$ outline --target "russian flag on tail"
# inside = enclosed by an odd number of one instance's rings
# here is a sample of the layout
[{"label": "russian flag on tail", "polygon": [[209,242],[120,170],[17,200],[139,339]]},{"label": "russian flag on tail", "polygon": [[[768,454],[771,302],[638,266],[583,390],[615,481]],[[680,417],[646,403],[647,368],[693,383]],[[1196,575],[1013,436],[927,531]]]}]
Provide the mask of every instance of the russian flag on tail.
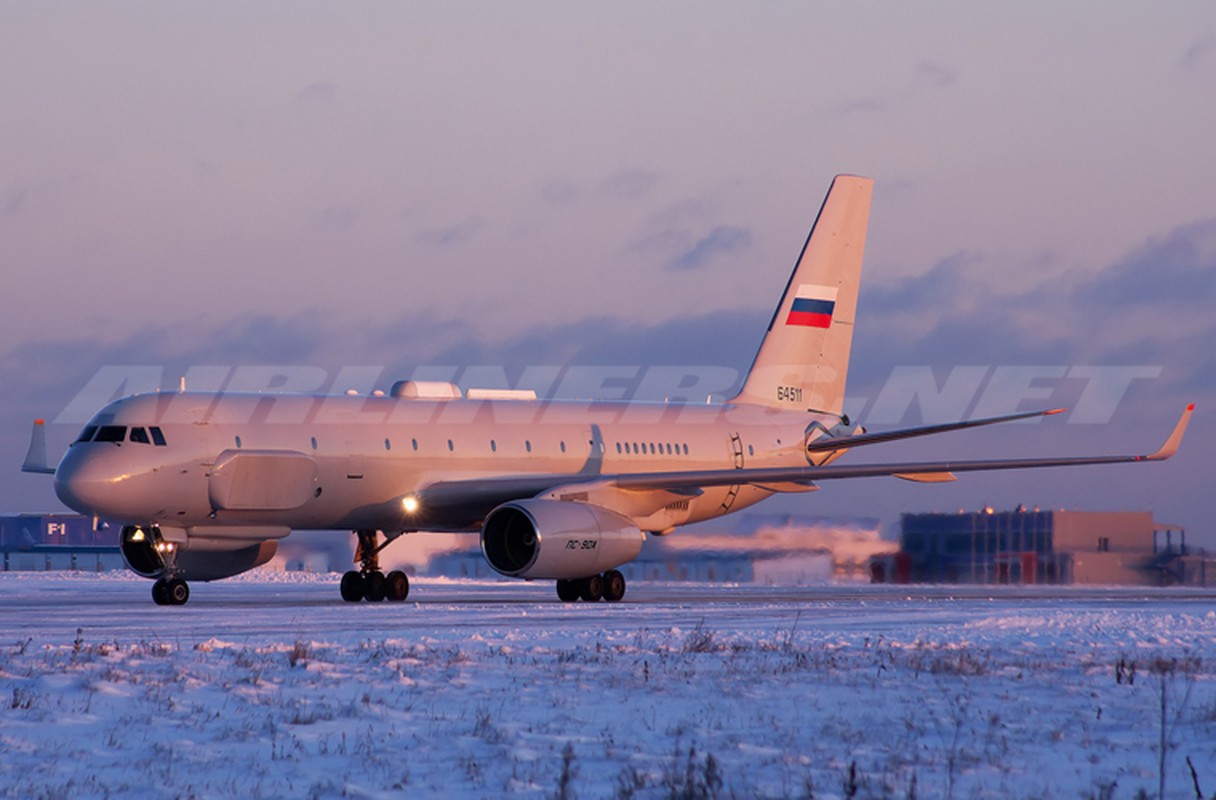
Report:
[{"label": "russian flag on tail", "polygon": [[838,289],[834,287],[806,284],[800,284],[797,290],[785,324],[818,328],[829,328],[836,303]]}]

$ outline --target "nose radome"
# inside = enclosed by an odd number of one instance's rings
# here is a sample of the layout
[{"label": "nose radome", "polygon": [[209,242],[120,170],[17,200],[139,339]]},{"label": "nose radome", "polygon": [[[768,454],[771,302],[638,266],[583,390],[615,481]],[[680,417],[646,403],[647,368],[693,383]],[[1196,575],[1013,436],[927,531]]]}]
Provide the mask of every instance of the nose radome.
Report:
[{"label": "nose radome", "polygon": [[54,486],[56,494],[64,504],[81,513],[103,515],[115,509],[121,491],[121,476],[106,464],[106,460],[97,453],[91,453],[81,448],[73,448],[65,456],[55,473]]}]

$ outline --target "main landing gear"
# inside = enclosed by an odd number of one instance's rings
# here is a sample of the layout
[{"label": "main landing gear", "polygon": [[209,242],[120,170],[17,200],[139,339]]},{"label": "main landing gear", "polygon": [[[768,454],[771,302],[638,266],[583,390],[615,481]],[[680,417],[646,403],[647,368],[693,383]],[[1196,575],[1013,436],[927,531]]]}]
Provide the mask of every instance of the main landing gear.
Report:
[{"label": "main landing gear", "polygon": [[396,602],[404,601],[408,595],[409,589],[408,577],[401,570],[390,571],[387,576],[380,570],[378,555],[396,537],[387,537],[383,543],[377,543],[377,531],[360,530],[355,532],[357,539],[355,561],[359,563],[361,569],[345,572],[341,580],[340,592],[343,599],[348,602],[358,602],[364,599],[373,602],[388,600]]},{"label": "main landing gear", "polygon": [[178,577],[168,578],[162,578],[155,581],[152,588],[152,595],[154,602],[158,605],[183,605],[188,601],[190,592],[188,585],[184,579]]},{"label": "main landing gear", "polygon": [[580,579],[559,579],[556,583],[557,596],[563,602],[574,602],[580,599],[587,602],[596,602],[602,599],[608,602],[618,602],[624,597],[626,584],[623,574],[614,568],[602,574]]}]

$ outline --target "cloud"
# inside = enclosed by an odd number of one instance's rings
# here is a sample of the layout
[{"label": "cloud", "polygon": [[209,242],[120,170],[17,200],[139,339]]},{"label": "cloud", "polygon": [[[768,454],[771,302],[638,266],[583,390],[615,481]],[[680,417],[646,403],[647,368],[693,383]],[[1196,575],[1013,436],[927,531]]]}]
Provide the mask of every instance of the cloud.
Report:
[{"label": "cloud", "polygon": [[1181,59],[1181,65],[1187,69],[1196,69],[1216,50],[1216,35],[1209,34],[1192,43],[1186,50]]},{"label": "cloud", "polygon": [[658,174],[648,170],[632,168],[625,168],[616,171],[604,177],[597,185],[597,193],[603,196],[614,199],[635,200],[640,199],[649,193],[659,180]]},{"label": "cloud", "polygon": [[547,204],[565,206],[589,200],[623,201],[637,201],[648,195],[659,182],[659,174],[650,170],[639,168],[625,167],[607,174],[589,184],[581,184],[576,181],[559,179],[550,181],[542,185],[539,190],[540,198]]},{"label": "cloud", "polygon": [[715,227],[705,236],[699,240],[690,248],[667,263],[667,268],[675,270],[692,270],[702,268],[718,255],[734,253],[749,247],[752,242],[752,235],[748,229],[735,226],[720,225]]},{"label": "cloud", "polygon": [[321,210],[316,216],[318,227],[324,230],[337,230],[351,227],[357,218],[358,214],[354,208],[349,206],[331,206]]},{"label": "cloud", "polygon": [[978,266],[979,260],[974,254],[958,252],[940,261],[925,274],[903,279],[887,285],[866,286],[863,278],[861,308],[864,313],[886,315],[932,312],[936,318],[942,310],[943,303],[948,303],[954,308],[958,308],[962,296],[975,294],[982,291],[968,275],[968,270]]},{"label": "cloud", "polygon": [[836,109],[837,115],[846,116],[857,114],[871,114],[885,112],[891,105],[889,101],[875,97],[865,97],[842,104]]},{"label": "cloud", "polygon": [[[282,318],[265,313],[224,320],[182,319],[171,325],[150,325],[118,343],[84,340],[30,342],[0,354],[0,382],[9,387],[8,401],[0,410],[0,463],[19,464],[28,441],[29,421],[37,415],[54,419],[104,364],[162,365],[165,380],[172,384],[193,365],[320,367],[332,379],[346,365],[384,365],[379,389],[430,364],[441,370],[435,377],[494,386],[494,375],[504,376],[509,385],[538,378],[535,388],[545,393],[544,375],[560,375],[559,394],[566,397],[596,395],[596,378],[583,393],[563,369],[572,366],[621,366],[625,391],[640,391],[641,367],[688,365],[672,374],[697,374],[696,366],[725,368],[711,372],[716,385],[689,390],[726,395],[738,386],[722,387],[722,376],[741,378],[754,356],[772,308],[757,308],[669,318],[649,325],[614,317],[589,318],[570,323],[538,325],[508,338],[475,337],[461,319],[428,313],[385,320],[346,320],[310,311]],[[924,278],[875,289],[872,303],[864,286],[850,377],[850,396],[873,399],[898,365],[931,365],[943,380],[955,365],[1166,364],[1160,380],[1137,383],[1118,416],[1121,424],[1167,425],[1160,416],[1175,413],[1171,403],[1196,400],[1207,406],[1216,390],[1215,324],[1206,318],[1187,336],[1140,338],[1131,343],[1112,344],[1092,334],[1104,313],[1045,286],[1023,295],[997,296],[983,291],[969,255],[959,254],[936,265]],[[51,491],[19,478],[0,488],[0,504],[56,507]],[[1019,314],[1028,305],[1048,316],[1073,315],[1072,331],[1064,335],[1045,336]],[[878,308],[910,307],[933,319],[923,334],[907,336],[893,316]],[[938,301],[956,289],[976,294],[976,307],[963,310]],[[1209,448],[1214,436],[1197,418],[1187,449]],[[998,433],[979,444],[999,450],[1020,444]],[[951,440],[940,443],[943,457],[969,445]],[[830,503],[848,503],[849,492],[834,485]],[[72,432],[57,429],[52,436],[67,440]],[[854,413],[864,414],[866,404],[858,403]],[[1105,278],[1119,280],[1119,270]]]},{"label": "cloud", "polygon": [[306,103],[318,103],[330,105],[335,104],[338,99],[338,87],[334,84],[322,81],[318,81],[308,85],[298,92],[295,96],[295,101]]},{"label": "cloud", "polygon": [[487,225],[482,217],[470,217],[447,227],[427,229],[419,232],[415,238],[420,243],[437,247],[450,247],[465,243],[475,237]]},{"label": "cloud", "polygon": [[952,69],[940,63],[926,60],[919,63],[915,69],[915,76],[918,81],[924,82],[938,88],[948,88],[957,82],[957,73]]},{"label": "cloud", "polygon": [[14,185],[6,189],[0,197],[0,217],[15,217],[22,209],[28,196],[28,189],[24,187]]},{"label": "cloud", "polygon": [[583,193],[579,186],[572,181],[560,180],[552,180],[542,185],[539,190],[540,197],[546,203],[553,205],[570,205],[581,200]]},{"label": "cloud", "polygon": [[1164,236],[1151,239],[1131,254],[1074,291],[1073,299],[1090,307],[1121,308],[1159,304],[1175,307],[1201,307],[1208,313],[1216,299],[1216,219],[1209,219],[1183,226]]}]

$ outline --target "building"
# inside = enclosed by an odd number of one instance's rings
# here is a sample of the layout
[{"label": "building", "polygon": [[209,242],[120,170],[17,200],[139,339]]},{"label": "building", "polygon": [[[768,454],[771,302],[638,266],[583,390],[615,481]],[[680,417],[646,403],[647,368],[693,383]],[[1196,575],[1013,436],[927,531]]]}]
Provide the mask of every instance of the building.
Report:
[{"label": "building", "polygon": [[[881,540],[877,519],[834,519],[777,515],[750,514],[734,520],[734,532],[687,531],[669,536],[648,538],[638,558],[618,568],[629,581],[670,581],[747,583],[766,585],[802,585],[823,583],[836,579],[866,579],[866,563],[874,554],[895,551],[895,542]],[[482,578],[499,577],[478,550],[476,537],[466,537],[462,545],[446,552],[435,552],[417,568],[417,574],[458,578]]]},{"label": "building", "polygon": [[1030,511],[1021,508],[998,512],[988,508],[978,512],[902,514],[899,553],[871,560],[871,577],[875,582],[1014,583],[1168,585],[1185,583],[1193,585],[1216,584],[1216,561],[1188,549],[1184,528],[1155,522],[1150,512]]},{"label": "building", "polygon": [[0,571],[84,570],[97,571],[125,568],[119,549],[119,530],[106,525],[94,526],[92,518],[68,513],[30,513],[0,515]]}]

